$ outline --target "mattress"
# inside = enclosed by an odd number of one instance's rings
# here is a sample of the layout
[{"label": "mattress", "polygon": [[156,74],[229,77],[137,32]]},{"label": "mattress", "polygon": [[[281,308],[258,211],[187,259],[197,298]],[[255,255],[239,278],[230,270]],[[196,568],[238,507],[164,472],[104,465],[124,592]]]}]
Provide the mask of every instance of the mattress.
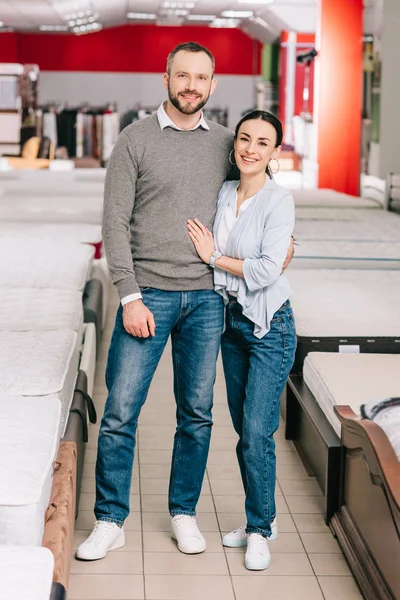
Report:
[{"label": "mattress", "polygon": [[101,181],[77,181],[72,179],[70,173],[56,173],[46,172],[46,181],[42,177],[40,173],[34,174],[31,172],[27,175],[20,175],[18,180],[5,179],[0,181],[0,189],[4,191],[5,195],[15,196],[46,197],[50,199],[57,199],[61,197],[76,195],[81,197],[96,196],[102,199],[104,192],[104,183]]},{"label": "mattress", "polygon": [[87,379],[87,387],[89,396],[92,397],[93,393],[94,382],[96,366],[96,328],[93,322],[85,325],[84,342],[80,364],[80,370],[85,372]]},{"label": "mattress", "polygon": [[310,352],[305,359],[303,370],[303,379],[317,401],[333,428],[340,438],[340,423],[333,411],[334,405],[349,405],[355,413],[359,414],[361,405],[370,401],[392,396],[398,396],[400,387],[400,354],[349,354]]},{"label": "mattress", "polygon": [[103,199],[102,195],[94,196],[89,195],[85,196],[72,192],[73,195],[67,196],[60,196],[59,192],[50,194],[43,194],[40,192],[36,197],[31,191],[21,195],[11,195],[6,191],[0,198],[0,221],[36,222],[45,223],[86,223],[99,225],[102,221]]},{"label": "mattress", "polygon": [[102,317],[102,329],[104,328],[106,320],[110,294],[110,288],[112,284],[107,264],[106,258],[99,259],[94,259],[93,264],[91,275],[91,279],[97,279],[101,282],[102,286],[102,306],[103,310]]},{"label": "mattress", "polygon": [[3,288],[0,295],[0,331],[26,331],[70,329],[77,332],[82,332],[83,322],[83,316],[82,293],[78,291],[66,290],[21,288]]},{"label": "mattress", "polygon": [[381,208],[381,205],[377,202],[371,199],[362,198],[340,193],[330,189],[303,189],[299,190],[292,190],[292,192],[296,207],[318,207],[316,206],[325,207],[360,208],[365,208],[369,209],[373,208]]},{"label": "mattress", "polygon": [[297,337],[317,338],[322,337],[336,338],[363,337],[383,337],[400,339],[400,272],[395,270],[386,271],[380,270],[328,270],[296,269],[289,272],[288,276],[292,289],[291,301],[296,322]]},{"label": "mattress", "polygon": [[0,481],[8,483],[0,487],[0,545],[41,545],[44,529],[45,515],[51,492],[53,472],[53,463],[56,457],[60,440],[59,435],[61,412],[61,402],[55,397],[24,397],[16,395],[6,395],[0,394]]},{"label": "mattress", "polygon": [[61,419],[60,438],[63,435],[73,395],[78,368],[81,345],[81,340],[76,332],[69,330],[41,331],[9,332],[0,331],[0,394],[8,394],[24,396],[43,396],[54,395],[60,400],[62,408]]},{"label": "mattress", "polygon": [[41,288],[66,289],[83,291],[91,273],[94,251],[92,246],[65,240],[40,240],[32,238],[14,238],[3,235],[0,239],[0,287],[19,288]]},{"label": "mattress", "polygon": [[299,243],[295,250],[295,255],[290,265],[290,269],[295,268],[357,269],[400,269],[400,243],[370,242],[332,241],[322,241],[306,240]]},{"label": "mattress", "polygon": [[49,600],[52,586],[54,563],[53,553],[48,548],[22,547],[2,547],[0,550],[0,600]]},{"label": "mattress", "polygon": [[328,209],[301,209],[296,211],[295,237],[301,242],[305,240],[318,240],[322,241],[333,240],[350,241],[400,242],[400,216],[383,211],[371,211],[346,209],[340,212],[340,216]]}]

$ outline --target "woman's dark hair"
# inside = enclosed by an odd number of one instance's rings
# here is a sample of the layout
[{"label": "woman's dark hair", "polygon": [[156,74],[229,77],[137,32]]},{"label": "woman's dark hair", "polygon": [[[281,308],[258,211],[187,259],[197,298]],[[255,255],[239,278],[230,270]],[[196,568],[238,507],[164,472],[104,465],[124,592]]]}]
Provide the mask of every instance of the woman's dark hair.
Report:
[{"label": "woman's dark hair", "polygon": [[[275,129],[277,138],[275,148],[279,147],[282,143],[283,139],[283,129],[282,124],[278,118],[271,113],[266,111],[259,110],[255,110],[247,114],[243,117],[236,126],[234,139],[236,140],[238,136],[240,128],[245,121],[252,120],[262,120],[272,125]],[[272,180],[272,173],[267,165],[266,172]]]}]

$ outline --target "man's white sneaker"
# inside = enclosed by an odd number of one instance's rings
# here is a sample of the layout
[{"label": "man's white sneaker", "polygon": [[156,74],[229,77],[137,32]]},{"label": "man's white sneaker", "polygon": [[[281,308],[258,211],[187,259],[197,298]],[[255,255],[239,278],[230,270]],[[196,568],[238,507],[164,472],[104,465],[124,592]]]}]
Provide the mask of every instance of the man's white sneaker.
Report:
[{"label": "man's white sneaker", "polygon": [[245,556],[245,567],[249,570],[265,570],[270,566],[271,558],[270,552],[268,546],[267,539],[256,533],[251,533],[248,538],[247,544],[247,548]]},{"label": "man's white sneaker", "polygon": [[124,529],[115,523],[104,521],[96,521],[92,532],[88,538],[78,547],[76,554],[76,558],[83,560],[97,560],[105,557],[110,550],[114,550],[122,547],[125,543]]},{"label": "man's white sneaker", "polygon": [[[237,529],[229,533],[224,536],[222,542],[223,546],[234,548],[239,547],[243,547],[247,545],[249,536],[246,532],[246,524],[243,524]],[[268,541],[275,541],[278,537],[278,528],[277,517],[271,522],[271,534],[268,538]]]},{"label": "man's white sneaker", "polygon": [[189,554],[196,554],[204,552],[206,549],[206,542],[203,536],[199,530],[196,522],[196,518],[188,515],[177,515],[172,518],[171,526],[172,534],[172,538],[177,541],[178,548],[182,553]]}]

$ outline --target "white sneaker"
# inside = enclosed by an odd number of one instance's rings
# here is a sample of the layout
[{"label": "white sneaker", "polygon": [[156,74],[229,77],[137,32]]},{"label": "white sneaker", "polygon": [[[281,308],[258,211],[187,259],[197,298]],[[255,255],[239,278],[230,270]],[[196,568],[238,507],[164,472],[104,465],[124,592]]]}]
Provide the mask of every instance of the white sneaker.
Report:
[{"label": "white sneaker", "polygon": [[247,548],[245,556],[245,567],[249,570],[265,570],[270,566],[271,558],[270,552],[268,546],[267,539],[256,533],[251,533],[248,538],[247,544]]},{"label": "white sneaker", "polygon": [[92,532],[88,538],[78,547],[76,554],[76,558],[83,560],[97,560],[105,557],[110,550],[114,550],[123,547],[125,543],[124,529],[120,527],[115,523],[104,521],[96,521]]},{"label": "white sneaker", "polygon": [[196,554],[204,552],[206,549],[206,543],[205,539],[199,530],[196,522],[196,518],[188,515],[177,515],[172,518],[171,526],[172,534],[172,538],[177,541],[178,548],[182,553],[189,554]]},{"label": "white sneaker", "polygon": [[[243,524],[237,529],[225,535],[222,540],[222,545],[228,547],[234,548],[239,547],[243,547],[247,545],[249,534],[246,533],[246,524]],[[278,537],[278,528],[277,517],[271,522],[271,534],[268,538],[268,541],[275,541]]]}]

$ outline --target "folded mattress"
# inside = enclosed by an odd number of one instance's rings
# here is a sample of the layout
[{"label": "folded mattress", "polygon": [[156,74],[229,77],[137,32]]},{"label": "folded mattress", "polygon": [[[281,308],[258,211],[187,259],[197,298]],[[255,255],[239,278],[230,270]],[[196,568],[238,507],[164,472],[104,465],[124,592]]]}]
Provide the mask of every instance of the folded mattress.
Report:
[{"label": "folded mattress", "polygon": [[338,405],[349,405],[355,413],[359,414],[361,405],[377,399],[399,395],[400,385],[400,354],[349,354],[310,352],[305,359],[303,370],[303,378],[333,428],[340,438],[340,423],[334,413],[333,406]]},{"label": "folded mattress", "polygon": [[48,548],[34,547],[8,547],[0,547],[0,600],[49,600],[51,592],[53,578],[54,560],[52,552]]},{"label": "folded mattress", "polygon": [[61,402],[55,396],[47,397],[24,397],[17,395],[0,394],[0,481],[7,483],[0,487],[0,545],[6,544],[23,546],[30,545],[41,545],[44,529],[45,515],[51,492],[53,472],[53,465],[58,449],[60,439],[59,434],[61,414]]},{"label": "folded mattress", "polygon": [[400,242],[394,242],[390,243],[382,242],[365,242],[343,241],[305,240],[300,242],[298,247],[296,247],[295,255],[290,265],[290,269],[295,268],[355,269],[400,269]]},{"label": "folded mattress", "polygon": [[92,269],[94,250],[92,246],[67,240],[40,240],[32,238],[13,238],[6,235],[0,238],[0,287],[19,288],[38,288],[67,289],[83,291]]},{"label": "folded mattress", "polygon": [[305,240],[318,240],[323,241],[330,240],[376,242],[400,242],[400,216],[383,211],[357,210],[347,209],[342,211],[336,216],[332,209],[317,209],[300,209],[296,211],[295,237],[301,242]]},{"label": "folded mattress", "polygon": [[63,436],[73,396],[78,369],[81,341],[78,334],[71,330],[59,330],[57,331],[0,331],[0,393],[24,396],[44,396],[55,395],[61,402],[61,412],[60,437]]},{"label": "folded mattress", "polygon": [[3,288],[0,294],[0,331],[29,331],[70,329],[77,332],[82,332],[83,324],[82,292],[71,290],[23,288]]},{"label": "folded mattress", "polygon": [[358,208],[377,209],[381,208],[379,202],[369,199],[352,196],[329,189],[307,189],[295,190],[295,189],[290,191],[292,192],[296,207],[327,207]]},{"label": "folded mattress", "polygon": [[370,338],[374,337],[400,339],[400,272],[395,270],[386,271],[380,270],[330,270],[296,269],[289,272],[288,276],[292,289],[291,301],[294,313],[298,338]]},{"label": "folded mattress", "polygon": [[7,192],[0,196],[0,221],[37,222],[44,223],[86,223],[99,225],[102,221],[103,199],[102,195],[96,196],[84,196],[72,191],[70,196],[61,196],[57,193],[44,195],[41,192],[38,196],[28,195],[26,193],[22,195],[11,195]]}]

